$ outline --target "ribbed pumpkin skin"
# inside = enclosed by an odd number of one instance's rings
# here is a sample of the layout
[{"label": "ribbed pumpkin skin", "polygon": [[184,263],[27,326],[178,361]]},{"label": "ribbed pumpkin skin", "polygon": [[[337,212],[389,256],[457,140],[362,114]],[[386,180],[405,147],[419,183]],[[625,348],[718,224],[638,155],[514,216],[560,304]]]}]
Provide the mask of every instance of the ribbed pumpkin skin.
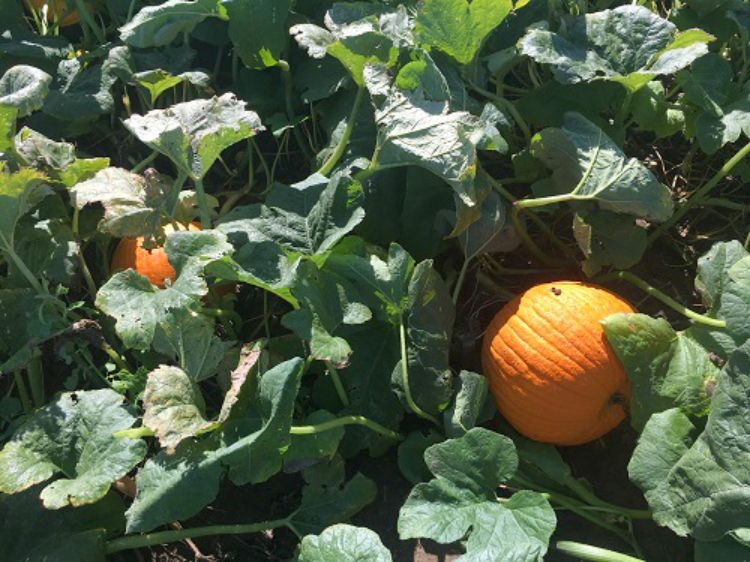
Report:
[{"label": "ribbed pumpkin skin", "polygon": [[[163,288],[167,278],[174,282],[176,275],[175,271],[169,262],[167,255],[163,247],[158,247],[148,250],[143,247],[144,238],[140,237],[136,239],[121,239],[114,252],[111,265],[112,273],[125,270],[131,268],[143,276],[148,278],[150,282],[158,287]],[[193,232],[201,229],[197,223],[191,223],[187,228]],[[164,227],[165,235],[174,232],[174,228],[169,224]]]},{"label": "ribbed pumpkin skin", "polygon": [[558,445],[578,445],[597,439],[614,428],[624,419],[630,394],[629,381],[621,364],[606,340],[600,321],[611,314],[636,312],[634,308],[623,299],[603,288],[579,282],[562,281],[535,286],[515,298],[499,311],[490,324],[485,334],[482,351],[482,365],[499,410],[515,429],[528,438]]}]

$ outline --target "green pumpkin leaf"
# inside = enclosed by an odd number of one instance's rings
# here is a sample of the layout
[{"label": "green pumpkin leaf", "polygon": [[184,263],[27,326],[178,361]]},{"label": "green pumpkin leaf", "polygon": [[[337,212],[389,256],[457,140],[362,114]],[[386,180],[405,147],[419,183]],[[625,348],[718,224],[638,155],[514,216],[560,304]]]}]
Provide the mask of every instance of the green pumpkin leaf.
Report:
[{"label": "green pumpkin leaf", "polygon": [[492,559],[502,561],[542,561],[556,523],[555,513],[542,494],[524,490],[501,502],[494,493],[498,485],[512,478],[518,466],[518,458],[512,440],[483,428],[474,428],[461,437],[434,445],[425,451],[425,460],[435,479],[415,486],[401,509],[398,524],[399,535],[402,540],[413,538],[428,538],[444,544],[460,540],[468,534],[465,559],[472,560]]},{"label": "green pumpkin leaf", "polygon": [[[664,417],[671,416],[671,431],[678,434],[666,440],[664,431],[655,426],[649,442],[642,438],[639,448],[649,447],[658,451],[658,456],[665,459],[663,468],[637,481],[644,489],[655,520],[658,524],[667,526],[680,536],[691,535],[701,541],[716,541],[732,530],[750,525],[750,513],[746,508],[750,499],[750,443],[750,423],[746,414],[747,389],[750,384],[750,344],[745,343],[732,354],[720,375],[711,402],[710,412],[704,430],[693,443],[688,443],[693,431],[684,415],[664,413]],[[649,472],[642,462],[631,468],[642,474]]]},{"label": "green pumpkin leaf", "polygon": [[230,92],[221,96],[208,99],[200,99],[173,105],[167,109],[152,110],[145,115],[134,114],[123,122],[127,129],[143,143],[165,155],[183,172],[192,178],[198,180],[203,178],[224,149],[265,129],[256,113],[245,109],[245,102],[239,100]]},{"label": "green pumpkin leaf", "polygon": [[625,270],[639,263],[647,247],[647,230],[637,225],[633,217],[602,210],[592,212],[578,213],[574,216],[573,231],[576,240],[586,259],[583,265],[583,271],[588,276],[596,275],[603,267],[610,265],[618,269]]},{"label": "green pumpkin leaf", "polygon": [[328,251],[358,224],[362,221],[364,214],[362,207],[363,192],[360,184],[348,177],[336,175],[330,181],[319,175],[313,175],[302,182],[288,186],[276,185],[264,205],[254,205],[237,208],[227,215],[218,227],[236,245],[269,241],[273,241],[287,251],[309,255],[318,255]]},{"label": "green pumpkin leaf", "polygon": [[712,362],[708,352],[693,340],[673,330],[667,321],[642,314],[615,314],[601,321],[607,338],[625,369],[631,382],[632,394],[630,403],[631,423],[635,429],[642,430],[650,416],[654,413],[677,407],[692,415],[705,415],[709,401],[706,388],[717,380],[719,370]]},{"label": "green pumpkin leaf", "polygon": [[[418,263],[409,282],[408,297],[408,314],[405,319],[407,342],[408,382],[413,400],[421,409],[433,414],[441,413],[448,405],[452,392],[452,373],[449,361],[449,351],[455,313],[455,308],[447,288],[439,274],[433,269],[431,259]],[[392,384],[399,393],[405,393],[405,383],[400,360],[392,372]]]},{"label": "green pumpkin leaf", "polygon": [[97,502],[75,508],[67,507],[57,510],[47,510],[39,500],[40,487],[36,486],[18,494],[4,495],[0,498],[0,519],[3,523],[0,533],[0,548],[7,560],[30,562],[40,560],[51,562],[105,562],[105,540],[110,536],[116,535],[124,531],[123,502],[113,491]]},{"label": "green pumpkin leaf", "polygon": [[136,419],[123,404],[123,397],[109,389],[65,393],[27,419],[0,452],[0,490],[4,493],[16,493],[61,474],[41,491],[42,502],[49,509],[59,509],[68,505],[76,506],[94,503],[105,496],[112,482],[124,476],[142,460],[146,451],[145,442],[131,439],[116,439],[112,433],[131,427]]},{"label": "green pumpkin leaf", "polygon": [[699,29],[692,29],[678,33],[674,25],[644,7],[629,5],[568,19],[557,33],[544,29],[531,29],[519,42],[520,52],[540,63],[552,66],[556,79],[565,85],[601,79],[616,81],[634,92],[658,75],[672,74],[687,66],[694,60],[708,52],[707,43],[714,40],[713,36]]},{"label": "green pumpkin leaf", "polygon": [[253,0],[249,1],[231,0],[222,0],[221,4],[226,9],[229,19],[229,36],[244,64],[250,68],[265,68],[276,64],[289,39],[287,21],[292,4],[291,0]]},{"label": "green pumpkin leaf", "polygon": [[371,319],[373,313],[364,305],[354,300],[347,288],[316,268],[312,262],[303,262],[300,266],[299,275],[297,281],[292,289],[292,293],[302,307],[283,316],[283,325],[292,330],[303,340],[309,342],[311,357],[324,361],[329,361],[338,367],[346,366],[352,350],[344,339],[336,335],[342,325],[360,325]]},{"label": "green pumpkin leaf", "polygon": [[218,0],[168,0],[158,5],[143,7],[130,21],[120,28],[120,39],[130,46],[140,48],[159,47],[168,45],[177,38],[180,34],[189,33],[201,22],[209,17],[218,17],[222,15],[221,9]]},{"label": "green pumpkin leaf", "polygon": [[[322,460],[330,460],[336,455],[340,442],[344,435],[345,429],[342,425],[329,430],[308,435],[292,435],[290,445],[283,458],[285,472],[294,472],[302,470],[318,463]],[[324,410],[317,410],[308,415],[299,425],[315,425],[336,419],[336,415]]]},{"label": "green pumpkin leaf", "polygon": [[237,485],[263,482],[277,472],[282,466],[282,451],[290,444],[289,430],[304,363],[301,359],[296,358],[280,364],[264,373],[258,382],[257,377],[243,384],[224,427],[220,432],[200,441],[183,441],[172,455],[162,451],[147,461],[137,474],[137,495],[127,514],[128,532],[143,532],[172,521],[188,518],[198,512],[216,497],[222,477],[228,472],[231,479]]},{"label": "green pumpkin leaf", "polygon": [[65,309],[65,303],[49,295],[41,295],[32,289],[2,289],[0,293],[0,374],[4,374],[23,366],[31,359],[37,346],[68,328],[68,323],[64,318],[62,313]]},{"label": "green pumpkin leaf", "polygon": [[635,158],[627,158],[620,148],[598,127],[579,114],[567,112],[562,129],[545,129],[535,137],[532,146],[532,154],[552,170],[555,185],[559,192],[566,195],[562,200],[572,202],[591,202],[606,210],[645,218],[655,221],[664,221],[672,214],[673,206],[669,189],[658,181],[654,175]]},{"label": "green pumpkin leaf", "polygon": [[308,535],[303,538],[300,544],[297,562],[392,562],[391,554],[383,545],[377,533],[365,528],[342,524],[338,524],[327,528],[319,535]]},{"label": "green pumpkin leaf", "polygon": [[452,0],[426,0],[418,10],[415,23],[415,34],[422,45],[434,47],[444,52],[462,64],[471,63],[488,34],[504,21],[513,8],[511,0]]},{"label": "green pumpkin leaf", "polygon": [[698,259],[695,285],[708,311],[708,315],[726,320],[728,329],[720,330],[697,324],[688,329],[686,333],[705,347],[726,359],[735,349],[750,337],[750,323],[747,316],[750,311],[750,262],[747,252],[739,241],[716,242],[707,253]]},{"label": "green pumpkin leaf", "polygon": [[301,506],[290,516],[287,525],[299,536],[319,533],[333,523],[346,521],[374,501],[377,493],[377,487],[374,482],[360,473],[356,473],[347,483],[308,483],[303,490]]}]

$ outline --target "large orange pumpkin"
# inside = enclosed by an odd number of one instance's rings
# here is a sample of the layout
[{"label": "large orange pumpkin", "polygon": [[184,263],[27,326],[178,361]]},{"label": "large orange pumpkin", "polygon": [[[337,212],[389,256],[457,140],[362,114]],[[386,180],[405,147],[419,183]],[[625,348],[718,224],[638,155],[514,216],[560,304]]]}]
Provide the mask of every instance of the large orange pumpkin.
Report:
[{"label": "large orange pumpkin", "polygon": [[69,11],[66,0],[29,0],[29,3],[37,10],[41,10],[44,5],[48,4],[48,18],[50,21],[54,21],[60,18],[63,14],[67,13],[68,15],[59,23],[60,27],[64,27],[74,25],[80,21],[80,13],[76,10]]},{"label": "large orange pumpkin", "polygon": [[482,351],[482,365],[499,410],[518,432],[534,440],[560,445],[578,445],[597,439],[614,428],[624,419],[630,394],[629,381],[620,362],[606,340],[600,321],[613,313],[636,311],[628,302],[604,288],[580,282],[562,281],[534,286],[507,303],[492,320],[485,334]]},{"label": "large orange pumpkin", "polygon": [[[113,273],[131,268],[148,279],[154,285],[163,288],[167,279],[173,282],[177,274],[169,262],[167,255],[163,247],[157,247],[150,250],[143,247],[144,237],[139,237],[135,239],[121,239],[116,248],[112,260],[111,269]],[[187,228],[192,231],[201,230],[200,224],[190,223]],[[164,226],[165,235],[175,231],[170,223]]]}]

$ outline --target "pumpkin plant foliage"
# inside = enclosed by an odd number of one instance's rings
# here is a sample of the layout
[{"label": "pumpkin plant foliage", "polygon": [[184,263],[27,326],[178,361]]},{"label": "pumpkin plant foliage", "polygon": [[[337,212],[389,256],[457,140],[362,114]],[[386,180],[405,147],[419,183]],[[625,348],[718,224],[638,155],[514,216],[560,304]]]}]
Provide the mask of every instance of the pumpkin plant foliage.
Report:
[{"label": "pumpkin plant foliage", "polygon": [[[750,262],[744,190],[750,168],[750,16],[743,0],[660,2],[508,0],[333,1],[245,0],[0,1],[0,476],[0,551],[7,560],[81,562],[169,558],[186,538],[206,556],[253,559],[259,554],[298,562],[411,559],[417,541],[428,551],[437,543],[465,562],[554,560],[596,554],[603,560],[682,560],[740,562],[750,557],[750,427]],[[138,248],[124,266],[115,248]],[[158,274],[140,257],[161,256]]]}]

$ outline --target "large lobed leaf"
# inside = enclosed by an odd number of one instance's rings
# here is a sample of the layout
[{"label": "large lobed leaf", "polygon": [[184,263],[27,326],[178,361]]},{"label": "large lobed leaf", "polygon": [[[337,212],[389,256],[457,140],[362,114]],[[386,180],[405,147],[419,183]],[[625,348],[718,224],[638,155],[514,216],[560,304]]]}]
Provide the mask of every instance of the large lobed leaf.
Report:
[{"label": "large lobed leaf", "polygon": [[142,460],[146,451],[145,442],[132,439],[116,439],[112,433],[131,427],[136,419],[123,404],[123,397],[110,389],[64,393],[29,417],[0,452],[0,490],[4,493],[17,493],[57,475],[62,475],[41,490],[41,500],[48,509],[59,509],[68,505],[77,506],[93,503],[104,497],[113,482],[126,474]]},{"label": "large lobed leaf", "polygon": [[465,0],[426,0],[420,7],[416,17],[415,34],[421,44],[439,49],[452,57],[462,64],[467,64],[472,61],[488,34],[506,18],[513,7],[511,0],[473,0],[469,3]]},{"label": "large lobed leaf", "polygon": [[474,428],[461,437],[429,447],[425,453],[425,460],[435,479],[415,486],[400,511],[398,526],[399,536],[403,539],[423,537],[442,543],[451,543],[468,535],[465,555],[459,559],[465,562],[485,560],[524,562],[541,561],[556,523],[554,512],[543,495],[529,491],[518,492],[508,499],[498,501],[495,492],[498,486],[512,478],[518,466],[518,457],[512,441],[506,437],[482,428]]},{"label": "large lobed leaf", "polygon": [[127,514],[128,532],[146,531],[163,524],[192,516],[212,501],[217,494],[222,477],[227,473],[236,485],[264,482],[282,467],[282,451],[290,444],[289,428],[304,365],[302,359],[296,358],[280,364],[263,374],[259,381],[255,378],[244,383],[225,425],[221,432],[200,441],[186,441],[179,445],[173,454],[160,453],[149,459],[137,475],[137,495]]},{"label": "large lobed leaf", "polygon": [[635,429],[641,431],[652,414],[679,406],[685,413],[697,415],[705,414],[708,408],[709,397],[706,388],[717,380],[719,371],[704,348],[684,334],[675,332],[666,320],[653,318],[643,314],[619,314],[607,317],[602,323],[607,339],[625,368],[631,382],[632,394],[630,403],[631,423]]},{"label": "large lobed leaf", "polygon": [[658,181],[654,175],[635,158],[628,158],[618,146],[600,129],[578,113],[566,113],[562,129],[545,129],[535,137],[532,146],[532,154],[552,170],[555,184],[559,192],[567,195],[564,199],[571,202],[595,202],[603,209],[658,221],[664,221],[672,214],[673,206],[669,189]]},{"label": "large lobed leaf", "polygon": [[531,29],[519,42],[519,50],[539,63],[551,65],[558,81],[567,84],[598,79],[606,79],[616,81],[632,91],[636,91],[657,75],[672,74],[685,67],[708,51],[707,43],[715,39],[709,34],[697,28],[678,33],[675,25],[655,14],[645,7],[628,5],[583,16],[565,19],[557,33],[544,29]]},{"label": "large lobed leaf", "polygon": [[750,342],[746,342],[731,355],[727,364],[721,373],[711,401],[711,409],[704,429],[696,439],[695,435],[698,431],[687,416],[678,410],[670,410],[653,416],[646,426],[629,466],[630,476],[644,491],[657,523],[667,526],[681,536],[689,534],[701,541],[719,541],[728,532],[750,525],[750,421],[747,415],[750,383]]}]

